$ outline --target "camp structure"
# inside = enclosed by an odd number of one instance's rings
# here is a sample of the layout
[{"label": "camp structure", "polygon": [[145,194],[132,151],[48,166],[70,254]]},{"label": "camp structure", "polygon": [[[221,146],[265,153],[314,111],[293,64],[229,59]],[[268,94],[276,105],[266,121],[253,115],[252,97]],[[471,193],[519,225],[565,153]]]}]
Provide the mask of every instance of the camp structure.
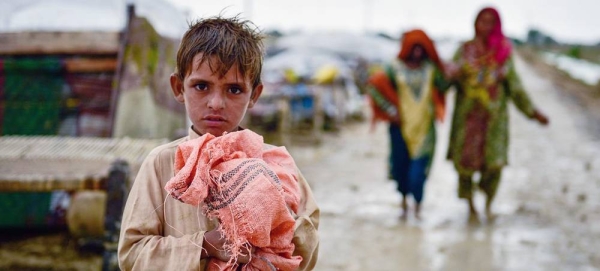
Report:
[{"label": "camp structure", "polygon": [[176,52],[180,39],[159,34],[147,18],[136,15],[135,6],[129,6],[126,23],[122,29],[104,29],[100,27],[87,31],[24,31],[0,33],[0,129],[2,135],[47,135],[101,137],[165,138],[173,136],[173,132],[185,126],[184,108],[172,98],[169,85],[169,76],[174,70]]},{"label": "camp structure", "polygon": [[[128,190],[145,156],[155,147],[166,142],[186,125],[184,108],[172,98],[168,78],[175,68],[176,51],[186,26],[184,14],[164,14],[165,10],[175,10],[160,0],[128,1],[129,5],[120,0],[60,1],[15,0],[0,3],[0,13],[3,17],[0,27],[0,207],[6,211],[0,219],[0,229],[66,227],[72,235],[80,239],[95,240],[104,245],[113,265],[122,208]],[[170,32],[165,25],[179,19],[184,22]],[[100,21],[110,27],[91,27],[80,29],[74,26],[95,24]],[[162,12],[162,19],[152,16],[152,12]],[[8,9],[14,12],[9,16],[5,14]],[[37,24],[30,28],[26,24]]]}]

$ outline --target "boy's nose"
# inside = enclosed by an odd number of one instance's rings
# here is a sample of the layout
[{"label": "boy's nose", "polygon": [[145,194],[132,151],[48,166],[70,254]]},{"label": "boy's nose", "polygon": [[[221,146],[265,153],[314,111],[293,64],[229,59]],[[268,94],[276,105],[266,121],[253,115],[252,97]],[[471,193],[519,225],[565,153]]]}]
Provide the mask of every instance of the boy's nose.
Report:
[{"label": "boy's nose", "polygon": [[214,110],[219,109],[223,109],[225,104],[225,100],[221,91],[214,91],[210,96],[208,102],[208,106],[209,108]]}]

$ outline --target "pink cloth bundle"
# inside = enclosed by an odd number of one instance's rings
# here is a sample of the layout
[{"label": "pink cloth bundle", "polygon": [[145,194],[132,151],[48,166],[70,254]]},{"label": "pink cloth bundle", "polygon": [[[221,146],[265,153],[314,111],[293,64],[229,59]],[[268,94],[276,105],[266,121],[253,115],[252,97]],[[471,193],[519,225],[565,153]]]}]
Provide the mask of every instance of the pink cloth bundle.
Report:
[{"label": "pink cloth bundle", "polygon": [[[293,238],[295,223],[293,214],[297,213],[300,198],[296,174],[297,170],[294,160],[284,147],[277,147],[266,149],[261,136],[249,130],[236,131],[219,137],[207,134],[179,145],[175,156],[175,176],[164,186],[169,194],[180,201],[196,206],[203,204],[203,211],[209,218],[218,218],[221,230],[224,234],[228,244],[226,248],[233,255],[233,259],[240,255],[242,248],[249,244],[255,248],[251,261],[243,266],[242,270],[296,270],[303,259],[299,256],[292,256],[294,249]],[[223,262],[214,258],[209,261],[208,270],[236,270],[237,266],[236,261]]]}]

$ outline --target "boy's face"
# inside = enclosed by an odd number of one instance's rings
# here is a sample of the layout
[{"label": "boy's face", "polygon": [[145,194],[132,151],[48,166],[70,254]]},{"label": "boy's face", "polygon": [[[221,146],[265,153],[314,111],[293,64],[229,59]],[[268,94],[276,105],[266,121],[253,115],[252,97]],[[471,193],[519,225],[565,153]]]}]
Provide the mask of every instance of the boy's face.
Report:
[{"label": "boy's face", "polygon": [[172,90],[177,101],[185,104],[186,110],[196,132],[203,134],[210,133],[216,136],[220,136],[225,132],[229,132],[236,131],[248,108],[252,108],[256,102],[262,91],[262,85],[257,86],[253,91],[252,86],[252,82],[248,77],[239,73],[237,65],[233,65],[231,69],[222,77],[212,71],[209,65],[209,61],[215,65],[219,62],[211,56],[199,66],[202,54],[198,54],[193,58],[191,69],[182,82],[174,73],[170,78]]}]

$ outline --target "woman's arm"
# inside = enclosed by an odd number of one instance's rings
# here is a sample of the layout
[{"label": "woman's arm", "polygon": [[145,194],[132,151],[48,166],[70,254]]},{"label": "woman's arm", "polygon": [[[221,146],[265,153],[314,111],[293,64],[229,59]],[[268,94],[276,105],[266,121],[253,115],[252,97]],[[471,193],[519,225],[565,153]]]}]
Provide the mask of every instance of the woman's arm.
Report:
[{"label": "woman's arm", "polygon": [[505,64],[506,73],[504,81],[504,87],[506,88],[507,94],[521,112],[528,117],[536,120],[540,123],[544,125],[548,124],[549,121],[547,117],[537,109],[536,109],[527,93],[526,93],[522,84],[520,78],[516,72],[512,58],[509,58]]}]

